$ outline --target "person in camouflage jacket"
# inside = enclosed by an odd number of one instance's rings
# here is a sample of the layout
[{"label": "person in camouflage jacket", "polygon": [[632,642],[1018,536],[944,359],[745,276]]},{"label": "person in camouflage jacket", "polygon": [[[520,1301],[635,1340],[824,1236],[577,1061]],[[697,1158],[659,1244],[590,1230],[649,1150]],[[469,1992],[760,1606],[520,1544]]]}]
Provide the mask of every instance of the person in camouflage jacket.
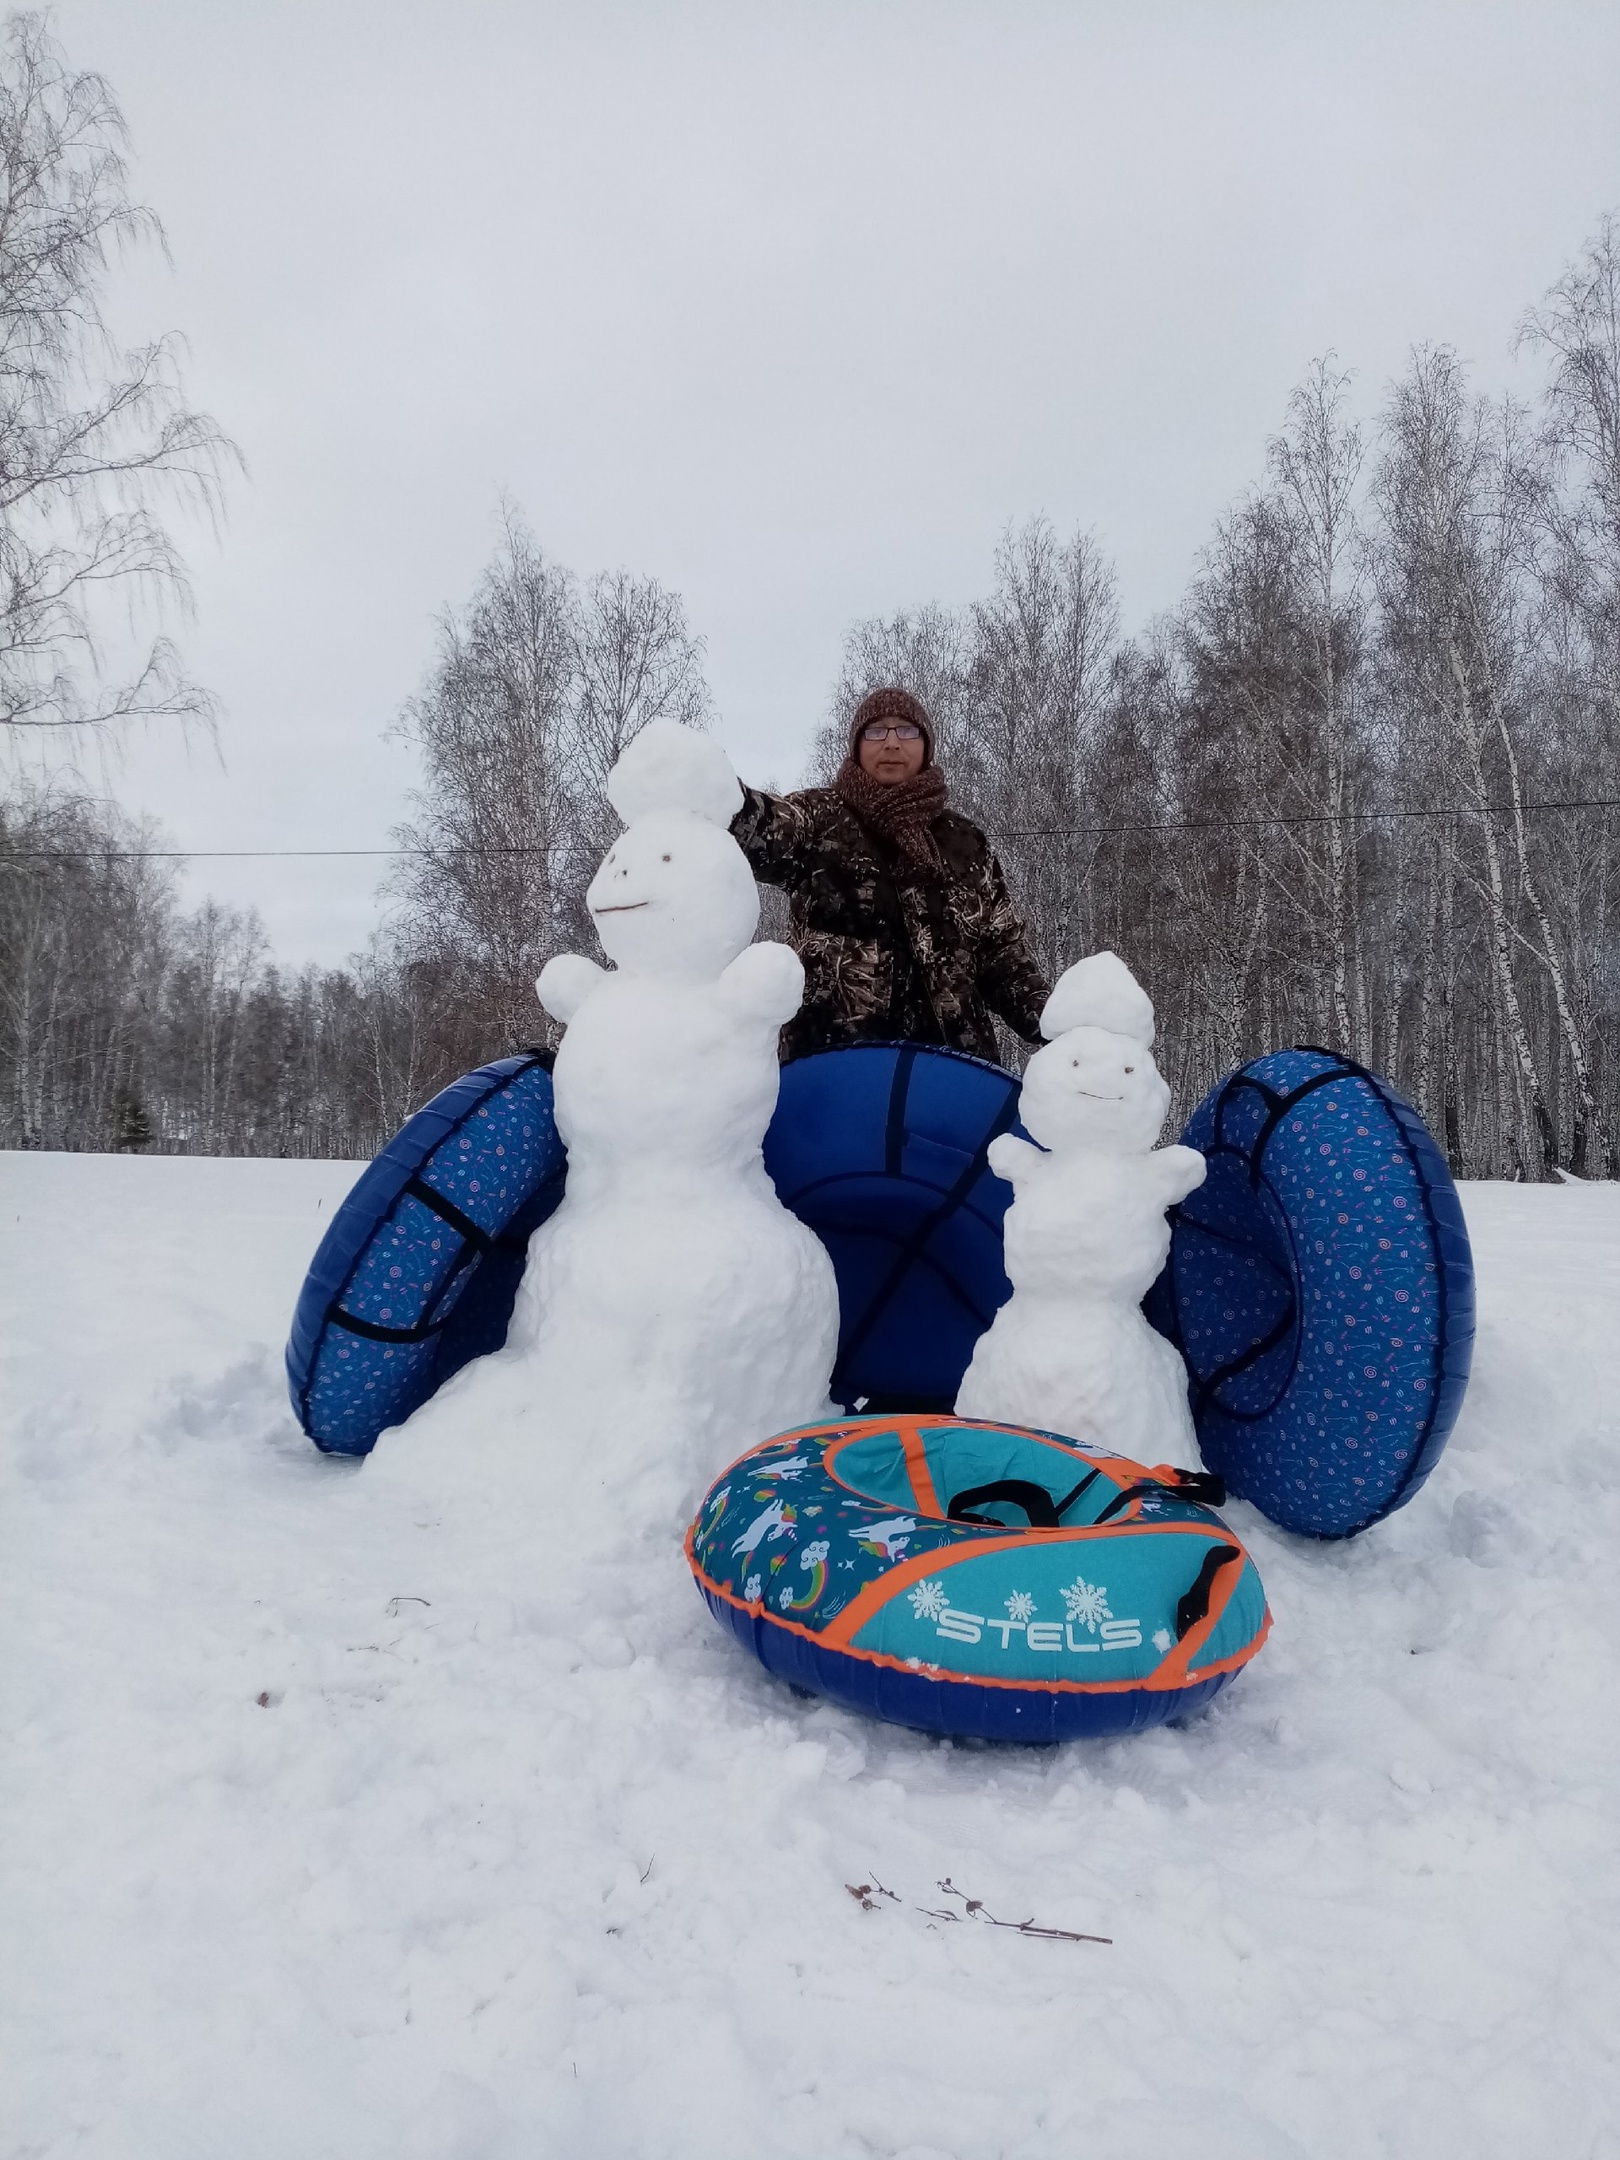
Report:
[{"label": "person in camouflage jacket", "polygon": [[925,709],[907,692],[892,688],[872,692],[855,710],[848,754],[832,785],[778,797],[750,788],[731,828],[760,882],[784,888],[790,901],[791,941],[806,967],[805,1002],[782,1033],[783,1060],[860,1042],[905,1040],[946,1045],[994,1061],[998,1054],[993,1014],[1029,1043],[1039,1043],[1039,1016],[1048,992],[995,856],[979,828],[946,807],[945,781],[934,759],[934,730]]}]

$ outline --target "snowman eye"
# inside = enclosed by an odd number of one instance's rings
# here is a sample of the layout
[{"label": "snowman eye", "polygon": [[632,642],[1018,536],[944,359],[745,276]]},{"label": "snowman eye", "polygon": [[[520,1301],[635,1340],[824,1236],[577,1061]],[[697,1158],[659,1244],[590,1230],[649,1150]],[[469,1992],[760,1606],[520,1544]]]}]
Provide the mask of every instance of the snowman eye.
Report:
[{"label": "snowman eye", "polygon": [[1126,1066],[1123,1070],[1126,1075],[1130,1075],[1134,1073],[1134,1067],[1130,1066]]},{"label": "snowman eye", "polygon": [[665,863],[671,862],[671,858],[670,854],[666,853],[662,855],[661,860]]}]

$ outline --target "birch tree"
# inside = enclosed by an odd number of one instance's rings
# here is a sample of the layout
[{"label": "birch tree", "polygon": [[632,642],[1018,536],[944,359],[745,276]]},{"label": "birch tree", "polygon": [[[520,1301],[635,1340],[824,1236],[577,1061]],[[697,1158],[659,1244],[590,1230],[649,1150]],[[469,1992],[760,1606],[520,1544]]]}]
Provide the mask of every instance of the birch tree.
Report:
[{"label": "birch tree", "polygon": [[211,696],[186,675],[176,648],[166,634],[122,655],[115,600],[157,609],[189,599],[183,556],[162,512],[167,504],[217,511],[222,471],[237,455],[215,422],[185,403],[178,340],[171,335],[122,351],[103,313],[104,282],[115,258],[132,247],[164,245],[161,224],[128,190],[126,126],[109,85],[96,74],[74,71],[40,13],[10,15],[0,32],[0,726],[10,738],[45,734],[70,747],[85,736],[140,717],[210,718]]},{"label": "birch tree", "polygon": [[416,962],[453,952],[483,987],[492,1051],[529,1040],[541,1025],[532,982],[554,945],[559,902],[558,871],[572,833],[572,730],[576,677],[576,594],[572,574],[549,561],[514,514],[506,515],[500,548],[467,608],[441,617],[438,653],[423,689],[404,708],[398,730],[420,755],[422,776],[412,819],[396,833],[404,854],[392,888],[401,906],[396,931]]},{"label": "birch tree", "polygon": [[1470,842],[1460,862],[1485,910],[1495,1007],[1494,1018],[1513,1083],[1500,1138],[1524,1174],[1536,1176],[1557,1161],[1557,1141],[1520,994],[1515,917],[1520,896],[1510,885],[1492,784],[1503,742],[1511,742],[1505,689],[1517,659],[1522,558],[1506,416],[1468,397],[1461,368],[1448,348],[1420,350],[1392,398],[1378,486],[1388,545],[1384,561],[1385,613],[1420,720],[1429,728],[1438,783],[1469,810]]},{"label": "birch tree", "polygon": [[1116,575],[1093,534],[1082,530],[1062,542],[1047,519],[1037,518],[1004,534],[994,554],[992,593],[970,611],[971,641],[967,665],[967,775],[971,798],[1032,915],[1037,954],[1050,977],[1079,955],[1095,835],[1088,833],[1086,770],[1104,711],[1120,636]]},{"label": "birch tree", "polygon": [[1352,1011],[1353,916],[1362,792],[1355,784],[1359,765],[1357,694],[1363,630],[1362,582],[1365,559],[1357,496],[1364,454],[1363,432],[1345,414],[1349,377],[1327,358],[1317,361],[1289,401],[1287,424],[1267,449],[1278,512],[1288,543],[1288,571],[1297,645],[1297,676],[1283,749],[1304,818],[1293,837],[1317,905],[1329,983],[1330,1041],[1340,1050],[1366,1051],[1365,1010]]},{"label": "birch tree", "polygon": [[422,776],[411,819],[396,835],[405,854],[391,889],[400,906],[393,927],[414,968],[438,973],[451,954],[474,986],[492,1049],[518,1047],[545,1025],[532,989],[537,971],[560,943],[593,937],[582,895],[617,823],[603,793],[606,775],[631,737],[656,716],[705,725],[709,709],[700,641],[688,631],[682,602],[652,579],[621,572],[597,578],[582,592],[574,573],[547,558],[513,507],[506,507],[498,551],[468,605],[441,617],[438,652],[422,691],[405,705],[397,730],[419,753]]}]

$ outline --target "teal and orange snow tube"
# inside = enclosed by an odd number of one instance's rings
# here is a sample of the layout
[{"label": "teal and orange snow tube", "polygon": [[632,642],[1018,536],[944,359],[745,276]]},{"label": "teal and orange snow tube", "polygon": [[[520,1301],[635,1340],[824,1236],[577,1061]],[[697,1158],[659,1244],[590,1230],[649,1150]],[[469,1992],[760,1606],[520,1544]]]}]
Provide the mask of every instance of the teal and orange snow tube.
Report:
[{"label": "teal and orange snow tube", "polygon": [[941,1416],[891,1416],[813,1425],[768,1440],[741,1457],[708,1493],[686,1537],[687,1560],[712,1612],[776,1676],[872,1716],[939,1734],[1037,1742],[1144,1729],[1207,1704],[1261,1648],[1271,1620],[1254,1561],[1214,1508],[1218,1481],[1163,1466],[1151,1468],[1025,1428]]}]

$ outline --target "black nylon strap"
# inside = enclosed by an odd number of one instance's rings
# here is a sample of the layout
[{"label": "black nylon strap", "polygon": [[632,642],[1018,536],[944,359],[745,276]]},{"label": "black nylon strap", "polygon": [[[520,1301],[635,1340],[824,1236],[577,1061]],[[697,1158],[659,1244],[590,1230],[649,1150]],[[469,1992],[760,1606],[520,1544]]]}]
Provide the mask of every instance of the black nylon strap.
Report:
[{"label": "black nylon strap", "polygon": [[1207,1376],[1196,1380],[1192,1407],[1195,1420],[1228,1381],[1248,1371],[1288,1337],[1294,1326],[1297,1314],[1296,1301],[1290,1289],[1285,1309],[1268,1333],[1239,1355],[1225,1361]]},{"label": "black nylon strap", "polygon": [[1287,1096],[1273,1102],[1253,1149],[1250,1161],[1250,1183],[1257,1189],[1263,1173],[1265,1152],[1278,1126],[1307,1097],[1322,1088],[1356,1075],[1359,1069],[1342,1061],[1338,1068],[1330,1072],[1317,1075],[1303,1082]]},{"label": "black nylon strap", "polygon": [[908,1042],[900,1050],[892,1077],[885,1129],[884,1153],[885,1173],[889,1178],[898,1178],[902,1173],[905,1136],[905,1111],[912,1069],[917,1055],[917,1046]]},{"label": "black nylon strap", "polygon": [[[516,1255],[524,1251],[523,1243],[492,1238],[453,1203],[418,1176],[411,1177],[401,1190],[429,1209],[463,1240],[463,1249],[434,1298],[434,1306],[440,1305],[455,1278],[482,1257],[494,1250]],[[409,1327],[397,1328],[363,1318],[334,1305],[329,1312],[329,1319],[347,1331],[369,1340],[406,1345],[419,1343],[440,1332],[447,1323],[449,1314],[423,1320]]]},{"label": "black nylon strap", "polygon": [[1246,1068],[1240,1068],[1222,1082],[1217,1099],[1213,1120],[1213,1130],[1216,1147],[1230,1147],[1235,1152],[1241,1152],[1234,1143],[1227,1142],[1224,1129],[1224,1119],[1227,1108],[1241,1088],[1259,1095],[1270,1110],[1275,1110],[1281,1100],[1276,1091],[1250,1075]]},{"label": "black nylon strap", "polygon": [[1135,1498],[1146,1493],[1168,1490],[1154,1480],[1143,1480],[1120,1488],[1095,1518],[1096,1524],[1104,1523],[1121,1511]]},{"label": "black nylon strap", "polygon": [[482,1253],[491,1249],[494,1242],[486,1232],[447,1198],[425,1182],[420,1176],[413,1176],[403,1188],[404,1192],[426,1206],[469,1244]]},{"label": "black nylon strap", "polygon": [[1057,1513],[1060,1519],[1077,1500],[1102,1473],[1100,1467],[1095,1467],[1087,1474],[1061,1499],[1056,1503]]},{"label": "black nylon strap", "polygon": [[338,1307],[332,1307],[328,1316],[330,1322],[351,1333],[370,1340],[394,1344],[415,1344],[427,1340],[444,1326],[445,1320],[429,1320],[407,1328],[394,1328],[353,1315]]},{"label": "black nylon strap", "polygon": [[1023,1509],[1033,1527],[1060,1528],[1063,1515],[1102,1472],[1099,1467],[1091,1469],[1063,1498],[1055,1499],[1043,1486],[1020,1479],[1004,1479],[967,1489],[952,1496],[947,1509],[947,1519],[993,1524],[993,1519],[970,1513],[970,1509],[992,1501],[1004,1500]]},{"label": "black nylon strap", "polygon": [[1176,1613],[1176,1635],[1178,1641],[1184,1638],[1208,1613],[1214,1582],[1221,1569],[1242,1557],[1240,1550],[1235,1546],[1216,1545],[1207,1549],[1197,1577],[1178,1602]]},{"label": "black nylon strap", "polygon": [[1143,1479],[1121,1488],[1094,1519],[1099,1525],[1122,1511],[1134,1498],[1152,1493],[1213,1507],[1225,1505],[1226,1487],[1224,1479],[1214,1473],[1181,1471],[1173,1481],[1165,1479]]},{"label": "black nylon strap", "polygon": [[952,1496],[947,1509],[947,1519],[985,1524],[994,1520],[971,1512],[974,1507],[990,1502],[1005,1502],[1022,1509],[1033,1528],[1056,1528],[1059,1524],[1059,1510],[1050,1492],[1034,1482],[1015,1478],[1006,1478],[968,1488]]},{"label": "black nylon strap", "polygon": [[1168,1489],[1181,1498],[1199,1504],[1217,1508],[1225,1505],[1227,1497],[1226,1481],[1219,1474],[1202,1471],[1179,1470]]}]

